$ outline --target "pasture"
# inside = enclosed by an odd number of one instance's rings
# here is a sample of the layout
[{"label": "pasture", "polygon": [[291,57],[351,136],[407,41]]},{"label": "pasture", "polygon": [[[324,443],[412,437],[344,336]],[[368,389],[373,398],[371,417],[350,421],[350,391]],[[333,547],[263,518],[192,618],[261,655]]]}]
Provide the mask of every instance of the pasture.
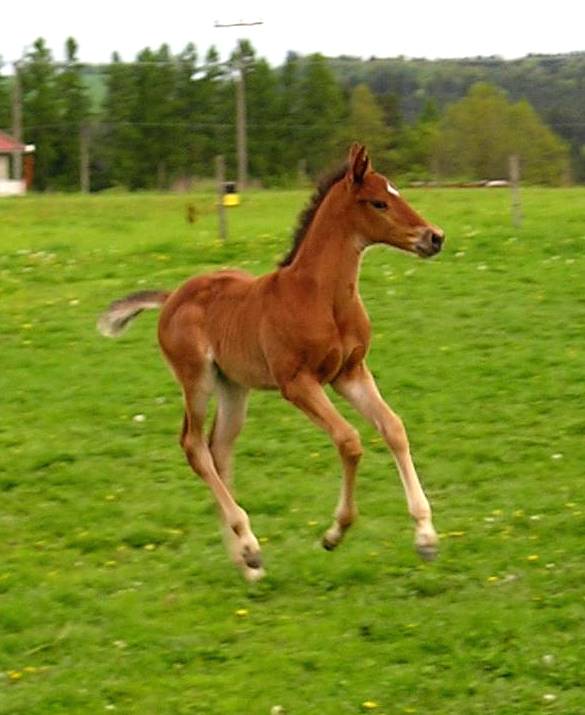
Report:
[{"label": "pasture", "polygon": [[[188,469],[178,443],[182,409],[179,391],[157,351],[154,313],[145,314],[116,342],[100,337],[94,320],[112,299],[144,288],[171,288],[192,274],[237,265],[257,274],[271,269],[284,252],[306,192],[250,192],[230,215],[229,243],[218,242],[212,196],[125,195],[32,197],[0,202],[0,400],[0,712],[12,715],[123,713],[142,715],[267,715],[278,706],[291,715],[432,713],[436,715],[584,713],[585,415],[583,408],[585,297],[585,190],[523,190],[525,220],[521,229],[511,227],[508,192],[495,190],[409,190],[404,195],[425,217],[446,229],[445,251],[430,262],[377,247],[364,257],[360,289],[374,327],[369,363],[387,400],[404,419],[441,539],[439,559],[423,564],[412,549],[412,528],[394,463],[378,435],[341,404],[342,412],[360,429],[365,447],[356,490],[361,516],[337,551],[328,554],[318,545],[336,504],[340,479],[337,456],[327,437],[274,393],[254,393],[236,452],[236,491],[262,544],[268,577],[248,586],[226,559],[211,495]],[[186,202],[198,208],[195,224],[185,222]]]}]

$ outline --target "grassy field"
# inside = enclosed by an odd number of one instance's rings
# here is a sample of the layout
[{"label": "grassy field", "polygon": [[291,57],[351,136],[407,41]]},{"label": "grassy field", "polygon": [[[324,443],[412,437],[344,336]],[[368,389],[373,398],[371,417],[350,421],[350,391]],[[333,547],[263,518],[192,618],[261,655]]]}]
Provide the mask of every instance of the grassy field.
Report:
[{"label": "grassy field", "polygon": [[[366,448],[357,489],[361,517],[338,551],[327,554],[317,544],[337,501],[339,473],[335,452],[325,436],[275,394],[255,393],[236,453],[237,493],[262,543],[269,576],[256,586],[246,585],[225,557],[211,496],[187,468],[177,442],[182,413],[178,390],[156,349],[154,313],[145,314],[118,342],[104,340],[95,330],[95,317],[112,299],[145,287],[172,287],[193,273],[236,264],[258,274],[270,269],[286,249],[295,216],[307,198],[304,192],[250,193],[230,215],[230,240],[219,244],[211,196],[48,196],[0,201],[0,501],[0,712],[6,715],[84,714],[205,715],[339,715],[355,713],[441,715],[584,714],[585,506],[583,379],[585,371],[585,190],[524,190],[525,222],[520,230],[510,226],[509,196],[504,190],[417,190],[404,193],[420,211],[447,231],[445,252],[430,262],[378,248],[365,256],[360,287],[375,329],[369,362],[386,397],[404,419],[441,536],[441,556],[433,564],[420,563],[412,548],[412,529],[396,472],[380,438],[355,415]],[[184,221],[186,201],[195,202],[199,218],[193,226]]]}]

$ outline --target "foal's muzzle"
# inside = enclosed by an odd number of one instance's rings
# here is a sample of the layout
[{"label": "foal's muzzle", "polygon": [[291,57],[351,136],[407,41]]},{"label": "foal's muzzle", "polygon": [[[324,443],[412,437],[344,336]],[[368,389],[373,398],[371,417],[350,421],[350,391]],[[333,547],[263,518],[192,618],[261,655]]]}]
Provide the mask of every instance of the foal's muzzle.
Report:
[{"label": "foal's muzzle", "polygon": [[422,231],[419,239],[415,245],[416,252],[422,257],[430,257],[440,252],[445,238],[444,233],[441,229],[428,227]]}]

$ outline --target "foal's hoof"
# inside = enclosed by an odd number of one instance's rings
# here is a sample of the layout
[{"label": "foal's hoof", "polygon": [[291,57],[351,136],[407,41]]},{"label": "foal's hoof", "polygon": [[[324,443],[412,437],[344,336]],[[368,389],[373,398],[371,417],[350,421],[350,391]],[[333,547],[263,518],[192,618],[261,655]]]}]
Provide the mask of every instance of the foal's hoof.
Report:
[{"label": "foal's hoof", "polygon": [[324,535],[321,542],[324,549],[328,551],[332,551],[340,544],[342,540],[344,535],[344,531],[335,523]]},{"label": "foal's hoof", "polygon": [[258,581],[265,577],[265,570],[261,566],[257,568],[244,567],[242,571],[244,577],[249,583],[253,583]]},{"label": "foal's hoof", "polygon": [[423,560],[428,562],[433,561],[437,557],[438,553],[438,547],[435,545],[426,544],[416,545],[416,550],[419,555]]},{"label": "foal's hoof", "polygon": [[327,535],[324,535],[321,542],[323,548],[328,551],[333,551],[337,546],[339,542],[337,541],[330,540]]}]

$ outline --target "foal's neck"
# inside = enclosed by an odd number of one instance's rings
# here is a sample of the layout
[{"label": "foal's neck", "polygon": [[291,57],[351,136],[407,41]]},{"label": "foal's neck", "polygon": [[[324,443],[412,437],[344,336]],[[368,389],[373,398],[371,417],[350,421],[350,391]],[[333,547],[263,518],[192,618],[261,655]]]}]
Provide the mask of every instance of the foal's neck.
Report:
[{"label": "foal's neck", "polygon": [[307,232],[295,259],[290,267],[292,273],[302,278],[307,278],[315,287],[320,299],[333,303],[335,308],[342,308],[344,303],[355,300],[358,294],[358,281],[363,244],[351,225],[349,218],[349,208],[339,197],[328,196],[324,201]]}]

